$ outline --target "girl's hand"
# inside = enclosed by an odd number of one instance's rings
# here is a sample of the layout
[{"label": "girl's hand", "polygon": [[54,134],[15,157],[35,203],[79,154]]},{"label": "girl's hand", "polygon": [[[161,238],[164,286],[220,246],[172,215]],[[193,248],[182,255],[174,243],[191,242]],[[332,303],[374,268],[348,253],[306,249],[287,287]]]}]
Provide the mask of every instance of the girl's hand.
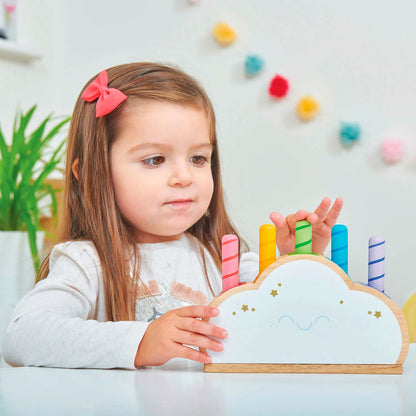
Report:
[{"label": "girl's hand", "polygon": [[136,367],[143,366],[156,366],[164,364],[169,360],[176,357],[186,358],[192,360],[203,363],[208,363],[212,360],[207,354],[184,345],[196,346],[195,347],[213,350],[218,352],[224,350],[221,343],[211,338],[225,339],[227,336],[227,331],[197,318],[206,318],[218,316],[219,312],[218,309],[207,306],[190,306],[170,311],[153,321],[148,327],[139,345],[136,355],[134,363]]},{"label": "girl's hand", "polygon": [[294,252],[295,242],[295,232],[296,222],[305,219],[312,224],[312,253],[323,254],[331,238],[331,228],[335,225],[343,205],[343,199],[337,198],[330,210],[331,202],[329,198],[324,198],[313,213],[301,210],[294,214],[289,215],[285,218],[281,214],[274,212],[270,214],[270,218],[276,227],[276,242],[280,255]]}]

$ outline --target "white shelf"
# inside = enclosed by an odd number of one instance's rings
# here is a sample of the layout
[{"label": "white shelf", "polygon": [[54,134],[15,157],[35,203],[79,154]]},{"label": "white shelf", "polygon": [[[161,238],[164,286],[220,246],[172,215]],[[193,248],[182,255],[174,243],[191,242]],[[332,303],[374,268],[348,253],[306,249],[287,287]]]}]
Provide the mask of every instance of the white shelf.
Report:
[{"label": "white shelf", "polygon": [[24,46],[18,44],[18,43],[6,40],[0,39],[0,59],[4,59],[22,62],[28,63],[41,58],[40,52]]}]

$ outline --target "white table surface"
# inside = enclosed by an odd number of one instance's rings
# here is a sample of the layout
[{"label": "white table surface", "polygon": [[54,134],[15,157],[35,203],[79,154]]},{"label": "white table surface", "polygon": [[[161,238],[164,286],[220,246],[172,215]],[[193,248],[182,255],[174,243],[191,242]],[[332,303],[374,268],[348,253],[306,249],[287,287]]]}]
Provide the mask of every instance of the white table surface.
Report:
[{"label": "white table surface", "polygon": [[28,367],[24,368],[0,368],[0,416],[19,415],[121,415],[191,415],[195,416],[250,415],[329,415],[333,416],[348,415],[416,415],[416,344],[411,344],[402,375],[334,375],[270,374],[223,374],[203,373],[201,365],[183,360],[172,360],[168,365],[135,371],[119,370],[76,370]]}]

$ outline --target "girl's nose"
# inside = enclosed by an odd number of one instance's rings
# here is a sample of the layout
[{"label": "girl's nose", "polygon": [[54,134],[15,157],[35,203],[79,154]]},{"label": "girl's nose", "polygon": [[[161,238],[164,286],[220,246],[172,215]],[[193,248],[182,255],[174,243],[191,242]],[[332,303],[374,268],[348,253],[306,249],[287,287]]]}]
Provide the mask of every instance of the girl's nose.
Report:
[{"label": "girl's nose", "polygon": [[176,186],[183,187],[188,186],[192,183],[192,179],[190,170],[190,166],[184,163],[177,163],[173,168],[170,176],[168,181],[168,185],[171,186]]}]

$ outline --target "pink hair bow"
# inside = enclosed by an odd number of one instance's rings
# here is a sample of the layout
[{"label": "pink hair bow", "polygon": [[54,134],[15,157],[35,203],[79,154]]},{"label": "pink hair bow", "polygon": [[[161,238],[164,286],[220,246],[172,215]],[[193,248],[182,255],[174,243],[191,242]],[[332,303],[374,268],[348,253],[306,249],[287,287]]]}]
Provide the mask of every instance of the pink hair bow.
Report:
[{"label": "pink hair bow", "polygon": [[96,107],[96,117],[100,117],[110,113],[128,97],[116,88],[108,88],[108,78],[106,70],[103,70],[97,77],[95,80],[90,83],[81,96],[82,99],[91,102],[97,100]]}]

